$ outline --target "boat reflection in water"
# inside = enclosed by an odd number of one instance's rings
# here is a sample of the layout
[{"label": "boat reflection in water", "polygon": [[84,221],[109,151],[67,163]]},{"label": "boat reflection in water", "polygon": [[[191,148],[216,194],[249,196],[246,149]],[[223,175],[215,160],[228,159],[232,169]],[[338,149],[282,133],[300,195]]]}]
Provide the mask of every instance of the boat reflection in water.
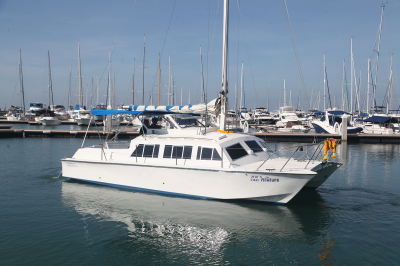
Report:
[{"label": "boat reflection in water", "polygon": [[[288,245],[299,244],[308,246],[312,256],[318,259],[319,244],[330,223],[331,217],[328,207],[317,191],[300,192],[294,199],[293,203],[283,206],[249,202],[237,202],[213,201],[174,197],[149,193],[138,192],[90,184],[79,181],[67,180],[62,183],[62,196],[64,207],[72,208],[82,215],[85,222],[85,230],[90,231],[91,226],[89,221],[93,221],[92,228],[99,224],[109,233],[113,227],[120,227],[115,231],[120,237],[121,231],[121,226],[126,229],[126,236],[138,245],[171,255],[182,256],[191,255],[191,260],[202,261],[207,257],[213,263],[224,262],[225,253],[235,252],[239,245],[245,245],[247,249],[261,252],[275,260],[281,259],[285,256],[294,256],[297,261],[303,254],[304,249],[300,249],[297,254],[291,254],[281,253],[282,245]],[[268,252],[261,246],[268,246]],[[118,222],[117,226],[111,222]],[[262,256],[254,256],[258,259]]]}]

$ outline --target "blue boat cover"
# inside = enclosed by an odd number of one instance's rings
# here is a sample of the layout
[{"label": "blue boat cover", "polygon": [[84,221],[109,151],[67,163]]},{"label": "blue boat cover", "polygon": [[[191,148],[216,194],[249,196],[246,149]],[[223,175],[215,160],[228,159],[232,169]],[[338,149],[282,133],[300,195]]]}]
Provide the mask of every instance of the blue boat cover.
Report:
[{"label": "blue boat cover", "polygon": [[91,112],[92,115],[119,115],[117,114],[126,115],[157,115],[172,114],[172,112],[164,111],[155,111],[157,110],[149,111],[144,110],[142,111],[121,110],[110,110],[96,109],[92,109]]},{"label": "blue boat cover", "polygon": [[383,123],[398,123],[398,120],[396,118],[385,116],[372,116],[372,117],[365,119],[364,122]]},{"label": "blue boat cover", "polygon": [[337,110],[332,110],[328,111],[329,114],[336,115],[348,114],[348,113],[343,111]]}]

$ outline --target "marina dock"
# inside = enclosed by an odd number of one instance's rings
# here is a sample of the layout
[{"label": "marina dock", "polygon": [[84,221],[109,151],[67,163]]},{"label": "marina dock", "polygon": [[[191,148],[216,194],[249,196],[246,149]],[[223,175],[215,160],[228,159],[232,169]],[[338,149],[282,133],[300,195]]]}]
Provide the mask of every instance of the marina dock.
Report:
[{"label": "marina dock", "polygon": [[[0,138],[80,138],[84,138],[87,133],[87,138],[100,138],[104,139],[107,135],[107,139],[110,139],[117,133],[113,132],[108,133],[103,131],[91,130],[60,130],[44,129],[46,130],[38,129],[0,129]],[[341,139],[341,135],[321,134],[314,134],[310,133],[306,134],[284,133],[280,132],[275,133],[269,132],[263,133],[253,133],[253,135],[263,139],[267,142],[289,142],[308,143],[319,142],[329,138]],[[400,144],[400,135],[388,135],[366,134],[348,134],[348,143],[373,143]],[[118,134],[118,139],[134,139],[141,134],[137,131],[128,131],[132,129],[127,129]]]}]

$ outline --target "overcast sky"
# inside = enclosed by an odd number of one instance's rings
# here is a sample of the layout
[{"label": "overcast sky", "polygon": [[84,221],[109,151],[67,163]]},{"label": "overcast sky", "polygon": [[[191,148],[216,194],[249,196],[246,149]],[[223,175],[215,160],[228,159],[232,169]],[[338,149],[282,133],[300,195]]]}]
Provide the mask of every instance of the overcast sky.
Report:
[{"label": "overcast sky", "polygon": [[[171,72],[174,76],[176,104],[181,104],[181,90],[183,90],[183,104],[188,104],[189,94],[191,104],[200,103],[200,45],[202,46],[204,79],[206,83],[208,100],[214,99],[221,88],[222,42],[222,13],[223,0],[202,1],[172,0],[102,1],[16,0],[10,1],[0,0],[0,108],[19,105],[19,79],[18,75],[19,51],[22,50],[22,62],[26,107],[32,102],[42,102],[48,104],[48,71],[47,52],[50,52],[51,70],[55,104],[67,105],[70,70],[72,65],[71,104],[77,104],[78,86],[78,39],[80,43],[84,95],[88,94],[87,104],[91,106],[92,76],[95,90],[98,76],[100,80],[100,102],[105,103],[107,90],[109,49],[112,51],[111,73],[115,78],[117,104],[132,104],[132,78],[135,58],[135,104],[142,104],[143,70],[143,40],[146,33],[144,85],[144,103],[149,106],[152,89],[156,105],[158,87],[158,56],[161,52],[162,86],[161,104],[165,104],[168,81],[168,57],[171,56]],[[310,101],[315,81],[314,99],[319,92],[321,100],[319,110],[323,108],[323,54],[325,53],[329,89],[332,104],[341,100],[344,59],[349,92],[350,88],[351,37],[353,41],[354,62],[357,84],[361,74],[361,101],[365,102],[367,83],[367,59],[372,56],[373,75],[375,79],[376,55],[373,51],[380,23],[382,0],[330,1],[302,1],[286,0],[295,42],[306,89],[308,107],[319,107]],[[230,1],[229,42],[229,94],[230,108],[234,105],[235,84],[240,85],[240,64],[244,62],[244,83],[247,107],[268,106],[268,85],[269,86],[269,110],[276,110],[283,102],[283,80],[286,79],[287,105],[291,91],[292,106],[297,107],[299,94],[302,110],[307,108],[291,39],[283,1],[274,0],[250,1],[240,1],[240,15],[237,1]],[[398,31],[400,23],[400,1],[386,1],[384,13],[377,84],[377,103],[381,104],[387,91],[391,54],[393,53],[394,90],[399,97],[396,75],[396,64],[400,49],[400,37]],[[93,105],[98,101],[96,93],[93,97]]]}]

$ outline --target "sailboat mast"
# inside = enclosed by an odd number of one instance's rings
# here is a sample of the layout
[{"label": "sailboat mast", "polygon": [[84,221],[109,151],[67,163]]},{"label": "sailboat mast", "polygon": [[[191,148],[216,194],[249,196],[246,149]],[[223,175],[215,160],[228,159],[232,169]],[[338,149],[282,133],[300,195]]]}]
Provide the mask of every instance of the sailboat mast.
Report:
[{"label": "sailboat mast", "polygon": [[326,72],[325,57],[325,52],[323,55],[324,67],[324,71],[323,69],[324,73],[324,97],[323,99],[324,101],[323,105],[324,109],[325,112],[326,108]]},{"label": "sailboat mast", "polygon": [[169,57],[169,62],[168,77],[168,99],[167,104],[168,106],[172,104],[170,104],[171,94],[171,85],[170,70],[170,55]]},{"label": "sailboat mast", "polygon": [[201,86],[200,84],[201,90],[201,103],[205,103],[205,93],[204,89],[203,72],[202,56],[202,52],[201,45],[200,46],[200,60],[201,76]]},{"label": "sailboat mast", "polygon": [[160,52],[159,54],[159,73],[158,77],[159,75],[158,86],[158,107],[160,104],[160,100],[161,88],[160,84],[162,83],[160,83],[161,79],[161,75],[160,60]]},{"label": "sailboat mast", "polygon": [[70,74],[69,85],[68,100],[68,105],[67,109],[70,110],[70,102],[71,86],[72,70],[72,66],[70,63]]},{"label": "sailboat mast", "polygon": [[20,49],[19,59],[20,57],[19,69],[20,87],[20,107],[22,111],[22,106],[23,108],[23,116],[25,113],[25,108],[24,93],[23,84],[22,67],[21,51]]},{"label": "sailboat mast", "polygon": [[229,0],[224,0],[224,8],[223,31],[223,47],[222,70],[222,82],[221,99],[221,103],[220,126],[220,130],[222,131],[226,131],[226,123],[227,103],[227,97],[226,97],[228,92],[227,75],[227,66],[228,44],[228,28],[229,18],[228,20],[229,14]]},{"label": "sailboat mast", "polygon": [[392,67],[393,55],[392,53],[391,60],[390,71],[389,84],[388,99],[387,104],[387,108],[386,112],[387,116],[389,114],[390,104],[391,95],[392,83]]},{"label": "sailboat mast", "polygon": [[343,60],[343,72],[342,87],[342,108],[340,108],[344,111],[345,111],[344,96],[344,91],[345,75],[345,60]]},{"label": "sailboat mast", "polygon": [[244,98],[243,100],[244,95],[243,86],[243,63],[242,61],[241,76],[241,92],[240,101],[239,110],[241,107],[245,107]]},{"label": "sailboat mast", "polygon": [[353,75],[354,75],[353,71],[354,65],[353,56],[352,41],[352,37],[351,40],[351,88],[350,107],[350,111],[352,114],[353,110]]},{"label": "sailboat mast", "polygon": [[381,32],[382,28],[383,14],[385,6],[383,3],[382,8],[381,20],[379,30],[379,36],[378,47],[377,54],[376,71],[374,86],[373,91],[374,96],[373,107],[373,112],[375,112],[375,108],[376,94],[377,76],[378,69],[379,57],[380,50]]},{"label": "sailboat mast", "polygon": [[51,84],[51,74],[50,63],[50,59],[49,50],[48,53],[48,61],[49,77],[49,83],[48,87],[49,91],[49,104],[48,109],[50,109],[51,103],[51,95],[52,97],[51,93],[52,95],[51,89],[52,91]]},{"label": "sailboat mast", "polygon": [[285,82],[285,78],[284,81],[284,93],[283,106],[286,106],[286,91]]},{"label": "sailboat mast", "polygon": [[113,95],[112,104],[114,110],[115,108],[115,89],[116,91],[115,82],[115,72],[114,74],[113,89]]},{"label": "sailboat mast", "polygon": [[133,82],[132,97],[133,95],[132,102],[133,106],[134,104],[134,99],[135,101],[134,96],[134,86],[135,82],[134,84],[135,70],[135,58],[134,58],[133,73]]},{"label": "sailboat mast", "polygon": [[109,50],[109,70],[108,79],[109,83],[108,86],[108,104],[107,109],[112,109],[111,104],[111,50]]},{"label": "sailboat mast", "polygon": [[99,75],[97,75],[97,101],[96,105],[100,104],[99,103]]},{"label": "sailboat mast", "polygon": [[144,80],[145,64],[145,41],[146,37],[144,34],[144,43],[143,48],[144,52],[143,61],[143,79],[142,94],[142,105],[144,105]]},{"label": "sailboat mast", "polygon": [[370,58],[368,58],[368,66],[367,81],[367,105],[366,109],[368,114],[369,110],[369,97],[370,99],[369,95],[370,91],[369,85],[370,87]]},{"label": "sailboat mast", "polygon": [[81,67],[81,63],[80,52],[79,39],[78,42],[78,65],[79,71],[78,69],[79,86],[79,90],[80,104],[83,109],[83,97],[82,84]]},{"label": "sailboat mast", "polygon": [[269,111],[270,110],[269,107],[269,83],[268,81],[268,85],[267,94],[268,94],[267,101],[267,110]]}]

